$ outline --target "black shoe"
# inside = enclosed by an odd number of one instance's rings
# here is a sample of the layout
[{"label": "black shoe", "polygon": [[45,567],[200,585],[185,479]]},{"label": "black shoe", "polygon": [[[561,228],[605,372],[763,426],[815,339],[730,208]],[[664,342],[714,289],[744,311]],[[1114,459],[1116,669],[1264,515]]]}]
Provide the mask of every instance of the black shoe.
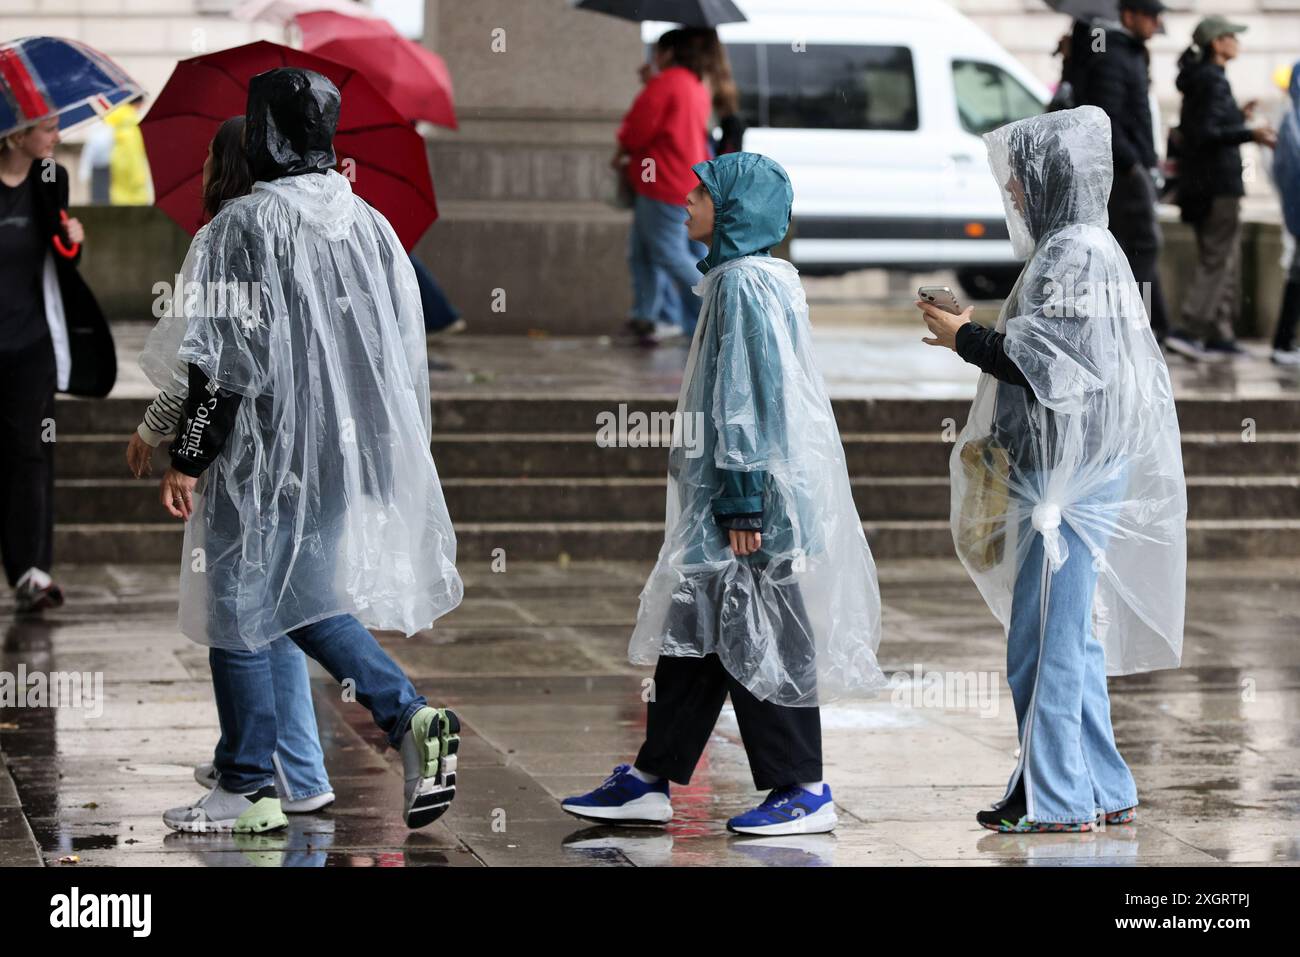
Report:
[{"label": "black shoe", "polygon": [[1093,821],[1066,823],[1048,823],[1032,822],[1027,819],[1027,807],[1020,801],[1012,801],[999,809],[977,812],[977,821],[984,828],[1001,833],[1029,834],[1038,833],[1080,833],[1093,831],[1095,825]]},{"label": "black shoe", "polygon": [[655,328],[655,323],[650,320],[638,318],[628,320],[628,325],[633,334],[640,336],[647,336],[654,332]]},{"label": "black shoe", "polygon": [[1203,348],[1203,353],[1207,359],[1223,361],[1243,357],[1248,355],[1247,351],[1234,340],[1211,340],[1206,342]]},{"label": "black shoe", "polygon": [[1012,801],[1000,808],[981,811],[977,813],[976,818],[978,823],[987,829],[1005,832],[1015,828],[1027,815],[1027,809],[1024,803]]}]

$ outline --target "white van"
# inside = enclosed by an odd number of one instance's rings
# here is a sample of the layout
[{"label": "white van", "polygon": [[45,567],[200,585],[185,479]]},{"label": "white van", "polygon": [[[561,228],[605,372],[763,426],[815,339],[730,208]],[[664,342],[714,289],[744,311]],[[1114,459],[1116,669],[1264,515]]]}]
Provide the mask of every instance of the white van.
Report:
[{"label": "white van", "polygon": [[[980,135],[1003,124],[1042,112],[1050,94],[1044,85],[980,28],[941,0],[735,0],[750,20],[719,26],[740,92],[745,149],[771,156],[788,170],[795,192],[792,258],[803,272],[836,273],[868,266],[915,269],[954,268],[970,296],[1003,296],[1018,271],[1011,250],[999,190],[990,173]],[[670,24],[646,23],[642,38],[652,43]]]}]

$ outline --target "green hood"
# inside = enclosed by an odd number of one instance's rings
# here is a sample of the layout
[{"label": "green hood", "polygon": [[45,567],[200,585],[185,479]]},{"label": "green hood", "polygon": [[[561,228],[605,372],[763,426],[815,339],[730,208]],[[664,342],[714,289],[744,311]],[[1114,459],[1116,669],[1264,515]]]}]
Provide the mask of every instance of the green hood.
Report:
[{"label": "green hood", "polygon": [[766,156],[747,152],[734,152],[691,167],[710,194],[715,208],[715,225],[708,255],[697,264],[702,274],[721,264],[747,255],[766,254],[784,238],[789,225],[793,193],[788,175],[780,165]]}]

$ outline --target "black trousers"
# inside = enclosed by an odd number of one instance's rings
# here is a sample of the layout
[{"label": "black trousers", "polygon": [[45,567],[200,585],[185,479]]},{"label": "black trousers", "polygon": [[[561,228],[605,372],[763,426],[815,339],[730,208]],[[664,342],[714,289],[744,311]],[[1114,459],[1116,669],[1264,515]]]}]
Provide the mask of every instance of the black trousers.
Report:
[{"label": "black trousers", "polygon": [[756,789],[768,790],[801,782],[819,781],[823,777],[820,713],[817,707],[786,707],[756,698],[727,672],[716,654],[700,658],[659,656],[655,671],[653,699],[648,705],[646,738],[634,763],[638,769],[683,785],[688,784],[713,730],[726,697],[730,694]]},{"label": "black trousers", "polygon": [[1116,171],[1108,205],[1109,227],[1127,258],[1135,279],[1144,295],[1149,288],[1150,298],[1149,317],[1151,329],[1161,339],[1168,330],[1167,310],[1160,279],[1158,264],[1162,239],[1156,212],[1157,199],[1153,182],[1148,172],[1140,167],[1135,167],[1126,173]]},{"label": "black trousers", "polygon": [[32,566],[48,572],[52,564],[54,514],[53,507],[54,398],[56,385],[56,369],[52,343],[47,335],[33,345],[14,351],[0,351],[0,459],[0,555],[10,587],[16,584],[19,577]]},{"label": "black trousers", "polygon": [[1288,271],[1273,344],[1275,350],[1288,351],[1295,347],[1295,336],[1297,325],[1300,321],[1300,245],[1294,254]]}]

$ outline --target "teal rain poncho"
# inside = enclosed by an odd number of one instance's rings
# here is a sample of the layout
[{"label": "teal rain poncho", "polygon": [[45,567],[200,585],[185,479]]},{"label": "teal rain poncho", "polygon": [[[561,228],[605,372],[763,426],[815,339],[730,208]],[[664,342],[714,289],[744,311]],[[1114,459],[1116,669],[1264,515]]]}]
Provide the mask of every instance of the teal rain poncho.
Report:
[{"label": "teal rain poncho", "polygon": [[[788,706],[815,706],[843,696],[873,691],[886,685],[875,656],[880,634],[880,603],[874,564],[852,497],[842,445],[822,378],[813,361],[807,306],[795,268],[769,254],[788,229],[792,194],[787,174],[769,158],[750,153],[732,153],[693,168],[713,198],[716,220],[709,255],[701,263],[703,305],[679,394],[675,440],[670,450],[665,541],[643,593],[628,656],[634,664],[652,664],[658,656],[699,657],[716,652],[729,673],[760,699]],[[761,514],[762,549],[740,559],[730,550],[727,531],[714,516]]]}]

